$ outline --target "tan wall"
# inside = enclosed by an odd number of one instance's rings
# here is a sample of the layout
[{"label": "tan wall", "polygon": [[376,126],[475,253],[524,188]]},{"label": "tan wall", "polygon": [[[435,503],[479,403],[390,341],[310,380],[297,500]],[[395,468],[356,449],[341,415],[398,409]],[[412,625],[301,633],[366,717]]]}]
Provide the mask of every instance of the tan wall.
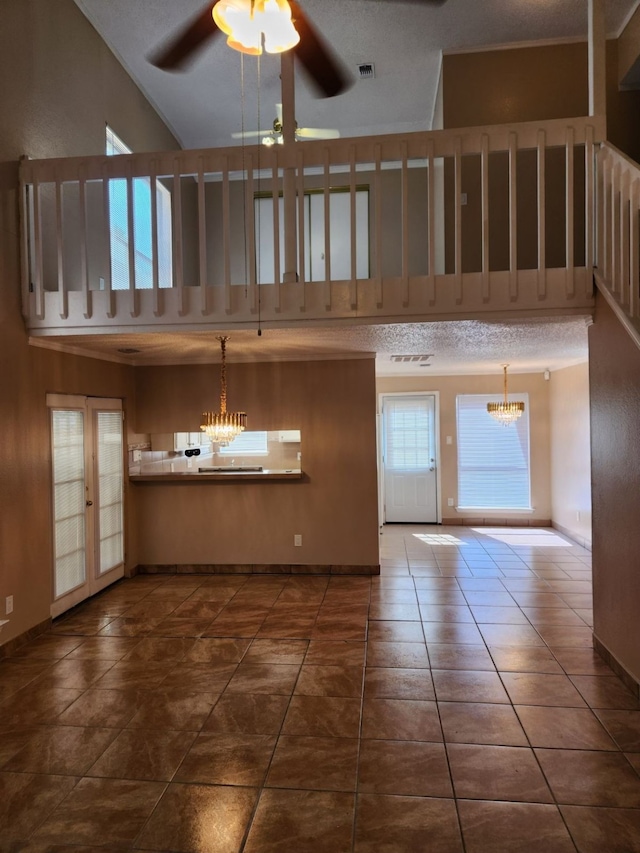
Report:
[{"label": "tan wall", "polygon": [[[229,410],[246,410],[249,430],[301,429],[303,481],[187,485],[136,484],[140,559],[142,564],[237,564],[378,565],[374,360],[366,360],[232,364],[228,366]],[[138,433],[197,430],[202,410],[218,406],[219,378],[217,365],[156,368],[139,368],[136,372]],[[293,547],[293,534],[303,534],[303,547]]]},{"label": "tan wall", "polygon": [[448,128],[530,121],[588,115],[587,47],[586,42],[444,55],[443,60],[444,128]]},{"label": "tan wall", "polygon": [[617,66],[617,78],[620,83],[630,71],[640,56],[640,8],[638,6],[618,40],[619,48]]},{"label": "tan wall", "polygon": [[[452,498],[457,506],[457,463],[456,398],[457,394],[493,394],[502,392],[502,377],[498,375],[486,376],[379,377],[376,385],[378,393],[411,392],[439,392],[440,408],[440,461],[442,517],[460,519],[453,508],[447,506],[447,498]],[[520,519],[525,524],[538,520],[549,520],[551,516],[549,405],[548,385],[541,374],[511,374],[509,378],[509,393],[529,393],[531,493],[531,499],[534,512],[530,514],[510,514],[509,519]],[[493,513],[486,511],[485,516],[500,518],[499,510]],[[452,445],[446,445],[446,436],[452,436]]]},{"label": "tan wall", "polygon": [[[51,598],[50,476],[49,435],[45,396],[48,391],[122,397],[129,412],[133,403],[133,374],[130,368],[29,347],[20,311],[20,283],[18,263],[17,164],[19,156],[46,157],[104,153],[106,121],[135,149],[175,148],[176,142],[72,0],[3,0],[0,33],[0,113],[3,122],[0,137],[0,369],[2,396],[0,418],[0,604],[6,595],[14,595],[14,611],[0,638],[3,643],[48,618]],[[137,561],[129,522],[128,560]]]},{"label": "tan wall", "polygon": [[581,543],[591,546],[591,480],[590,455],[589,370],[587,362],[572,367],[552,372],[549,387],[550,392],[552,517],[554,525]]},{"label": "tan wall", "polygon": [[639,519],[640,463],[638,428],[640,421],[640,352],[624,330],[601,295],[597,293],[595,322],[589,329],[591,407],[591,437],[593,484],[593,548],[594,634],[636,680],[640,681],[640,527]]}]

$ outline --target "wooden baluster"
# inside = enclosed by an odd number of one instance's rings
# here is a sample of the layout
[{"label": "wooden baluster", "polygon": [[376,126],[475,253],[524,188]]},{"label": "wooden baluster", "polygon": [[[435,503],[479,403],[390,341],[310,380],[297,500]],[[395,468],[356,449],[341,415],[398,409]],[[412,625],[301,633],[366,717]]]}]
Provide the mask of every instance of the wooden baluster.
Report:
[{"label": "wooden baluster", "polygon": [[350,232],[351,254],[350,259],[351,263],[350,276],[350,306],[352,310],[357,310],[358,305],[357,286],[357,237],[356,202],[356,150],[354,145],[349,145],[349,181],[350,203]]},{"label": "wooden baluster", "polygon": [[86,197],[86,167],[83,162],[79,167],[79,179],[78,183],[79,201],[79,240],[80,262],[81,292],[82,290],[83,315],[84,319],[90,319],[92,315],[92,302],[89,284],[88,249],[88,227]]},{"label": "wooden baluster", "polygon": [[231,221],[230,198],[229,163],[227,156],[223,157],[222,174],[222,232],[223,254],[224,280],[224,294],[225,314],[232,314],[231,269],[231,230],[230,225]]},{"label": "wooden baluster", "polygon": [[59,317],[64,320],[68,318],[68,296],[64,273],[63,236],[63,208],[62,204],[63,182],[56,176],[55,183],[55,215],[56,248],[57,262],[57,286],[59,301]]},{"label": "wooden baluster", "polygon": [[273,245],[275,298],[274,307],[276,312],[280,312],[281,308],[282,278],[281,273],[280,250],[280,224],[279,183],[278,160],[276,153],[274,151],[274,160],[272,172],[272,192],[273,214],[273,232],[272,237]]},{"label": "wooden baluster", "polygon": [[567,127],[566,132],[565,157],[565,203],[566,207],[565,220],[565,245],[566,293],[569,298],[575,297],[574,225],[574,127]]},{"label": "wooden baluster", "polygon": [[111,251],[111,243],[112,237],[111,230],[110,197],[109,157],[105,157],[103,165],[102,194],[103,192],[103,232],[105,236],[105,250],[104,254],[106,261],[106,265],[104,282],[107,304],[107,319],[113,319],[116,313],[115,296],[112,279],[113,273]]},{"label": "wooden baluster", "polygon": [[630,251],[630,262],[629,277],[630,281],[629,294],[629,312],[631,317],[637,320],[639,316],[640,298],[640,249],[639,245],[640,237],[640,178],[636,178],[632,181],[630,195],[629,237]]},{"label": "wooden baluster", "polygon": [[382,177],[381,172],[382,154],[381,145],[377,142],[374,147],[374,164],[375,168],[374,177],[374,219],[373,236],[374,240],[373,253],[375,260],[375,279],[376,305],[378,309],[383,308],[383,286],[382,265],[383,261],[382,240]]},{"label": "wooden baluster", "polygon": [[408,152],[407,143],[403,141],[401,147],[401,249],[402,253],[401,262],[401,268],[403,292],[403,296],[402,303],[405,308],[409,307],[410,303],[409,264],[409,190],[408,167]]},{"label": "wooden baluster", "polygon": [[330,149],[326,145],[323,150],[323,200],[324,230],[324,252],[325,274],[325,295],[324,302],[326,311],[330,311],[332,307],[331,276],[331,214],[330,216],[331,202],[330,171]]},{"label": "wooden baluster", "polygon": [[175,157],[174,162],[173,189],[173,245],[174,279],[178,297],[178,316],[186,316],[188,312],[186,288],[184,286],[183,225],[182,216],[182,185],[180,163],[180,157]]},{"label": "wooden baluster", "polygon": [[428,304],[431,306],[435,305],[436,297],[435,277],[436,273],[435,202],[435,168],[434,145],[433,138],[429,138],[427,145],[428,195],[427,201],[428,207],[428,232],[427,236],[428,254],[428,267],[427,294]]},{"label": "wooden baluster", "polygon": [[297,207],[298,263],[299,268],[298,275],[298,279],[300,283],[300,311],[306,311],[306,290],[305,243],[306,232],[305,229],[305,209],[304,176],[303,145],[297,148],[296,162],[297,182]]},{"label": "wooden baluster", "polygon": [[456,136],[454,144],[454,190],[455,198],[454,209],[455,225],[454,229],[455,253],[455,300],[456,304],[461,304],[463,298],[462,279],[462,181],[461,167],[462,165],[461,154],[461,138]]},{"label": "wooden baluster", "polygon": [[197,185],[198,211],[199,277],[200,301],[200,310],[202,315],[205,316],[209,313],[207,305],[207,281],[208,277],[207,264],[207,239],[206,216],[206,202],[204,172],[204,156],[198,156]]},{"label": "wooden baluster", "polygon": [[540,129],[537,136],[537,205],[538,257],[537,261],[538,267],[537,272],[538,282],[537,293],[539,301],[547,298],[546,246],[546,134],[544,130]]},{"label": "wooden baluster", "polygon": [[151,241],[152,263],[152,292],[153,314],[156,318],[162,315],[162,305],[160,296],[159,267],[158,225],[157,184],[157,163],[155,159],[150,162],[150,187],[151,209]]},{"label": "wooden baluster", "polygon": [[126,169],[127,221],[128,270],[129,313],[132,318],[139,316],[138,294],[136,288],[135,245],[135,225],[134,218],[135,206],[133,188],[133,179],[132,175],[133,163],[129,158]]},{"label": "wooden baluster", "polygon": [[490,300],[490,253],[489,232],[490,222],[489,199],[489,134],[483,133],[481,137],[481,181],[482,227],[482,298],[485,303]]},{"label": "wooden baluster", "polygon": [[254,189],[254,175],[253,156],[250,152],[246,154],[246,170],[243,188],[245,200],[245,221],[246,247],[248,268],[249,306],[250,313],[256,313],[258,304],[256,257],[256,235]]},{"label": "wooden baluster", "polygon": [[510,273],[509,280],[509,291],[511,301],[516,301],[518,297],[517,220],[517,136],[516,132],[510,132],[508,137],[509,167],[509,269]]}]

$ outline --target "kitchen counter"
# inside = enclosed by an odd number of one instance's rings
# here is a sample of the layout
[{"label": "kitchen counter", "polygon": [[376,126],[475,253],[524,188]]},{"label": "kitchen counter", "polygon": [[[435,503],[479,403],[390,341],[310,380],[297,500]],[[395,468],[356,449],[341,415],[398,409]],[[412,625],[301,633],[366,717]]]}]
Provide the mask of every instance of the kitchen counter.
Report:
[{"label": "kitchen counter", "polygon": [[200,470],[194,467],[190,470],[179,472],[168,472],[155,474],[145,473],[129,475],[129,480],[133,483],[181,483],[190,484],[216,482],[247,482],[295,480],[301,480],[304,476],[304,472],[299,469],[284,470],[264,469],[260,471],[229,468],[224,470]]}]

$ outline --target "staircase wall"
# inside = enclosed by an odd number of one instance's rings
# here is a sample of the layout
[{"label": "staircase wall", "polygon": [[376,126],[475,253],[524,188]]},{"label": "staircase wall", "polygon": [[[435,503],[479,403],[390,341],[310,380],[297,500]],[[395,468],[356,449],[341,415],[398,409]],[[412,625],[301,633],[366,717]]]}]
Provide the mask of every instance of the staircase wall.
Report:
[{"label": "staircase wall", "polygon": [[595,319],[589,331],[590,369],[593,532],[594,636],[636,682],[640,681],[640,447],[638,427],[640,423],[640,350],[623,328],[602,295],[597,293]]}]

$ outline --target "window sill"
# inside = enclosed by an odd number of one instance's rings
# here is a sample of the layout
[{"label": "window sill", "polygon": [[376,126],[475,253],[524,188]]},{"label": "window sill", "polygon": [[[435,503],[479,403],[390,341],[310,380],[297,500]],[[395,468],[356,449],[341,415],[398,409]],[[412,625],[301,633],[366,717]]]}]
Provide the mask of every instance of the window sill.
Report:
[{"label": "window sill", "polygon": [[482,514],[483,516],[492,515],[497,515],[501,517],[509,515],[520,515],[531,514],[535,512],[535,508],[531,507],[517,508],[518,509],[510,508],[506,509],[496,508],[470,507],[464,507],[458,506],[454,508],[457,513],[468,515],[472,513],[477,514]]}]

